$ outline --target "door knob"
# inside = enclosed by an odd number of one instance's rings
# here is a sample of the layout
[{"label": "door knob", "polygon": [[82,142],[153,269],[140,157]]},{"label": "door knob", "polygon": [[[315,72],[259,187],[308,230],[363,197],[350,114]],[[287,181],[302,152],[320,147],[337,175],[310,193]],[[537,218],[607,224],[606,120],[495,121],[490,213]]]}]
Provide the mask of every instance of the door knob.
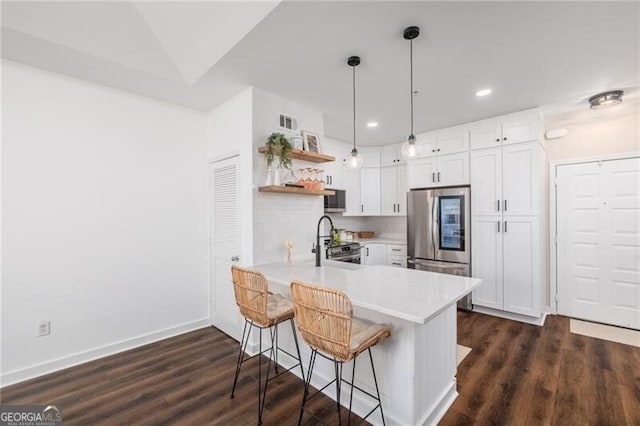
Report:
[{"label": "door knob", "polygon": [[238,261],[239,261],[239,257],[240,256],[236,255],[231,257],[231,261],[235,262]]}]

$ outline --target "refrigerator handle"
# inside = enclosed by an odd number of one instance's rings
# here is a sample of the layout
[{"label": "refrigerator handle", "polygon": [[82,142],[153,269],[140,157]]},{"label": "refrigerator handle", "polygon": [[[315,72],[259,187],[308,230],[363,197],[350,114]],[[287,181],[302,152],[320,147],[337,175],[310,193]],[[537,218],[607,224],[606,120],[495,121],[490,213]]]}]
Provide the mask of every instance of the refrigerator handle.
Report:
[{"label": "refrigerator handle", "polygon": [[433,200],[432,209],[432,226],[431,233],[433,248],[433,253],[434,259],[436,256],[436,227],[438,226],[437,215],[437,207],[439,199],[439,196],[435,196],[431,199]]}]

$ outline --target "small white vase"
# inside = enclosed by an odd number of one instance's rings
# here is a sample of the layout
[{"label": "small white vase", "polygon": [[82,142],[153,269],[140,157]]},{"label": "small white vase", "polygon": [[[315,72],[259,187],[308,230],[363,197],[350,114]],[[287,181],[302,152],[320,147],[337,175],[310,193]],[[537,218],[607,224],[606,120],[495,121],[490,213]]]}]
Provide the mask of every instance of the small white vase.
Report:
[{"label": "small white vase", "polygon": [[276,186],[280,186],[281,185],[280,172],[280,168],[276,166],[273,172],[273,181],[272,185]]},{"label": "small white vase", "polygon": [[271,186],[274,184],[273,181],[273,167],[271,166],[270,165],[267,169],[267,176],[265,184],[265,186]]}]

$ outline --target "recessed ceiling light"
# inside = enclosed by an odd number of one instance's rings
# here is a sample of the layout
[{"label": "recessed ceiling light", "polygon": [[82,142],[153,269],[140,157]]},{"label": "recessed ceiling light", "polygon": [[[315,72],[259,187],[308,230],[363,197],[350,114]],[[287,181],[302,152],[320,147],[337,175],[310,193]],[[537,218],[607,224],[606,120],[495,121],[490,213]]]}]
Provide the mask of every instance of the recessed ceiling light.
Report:
[{"label": "recessed ceiling light", "polygon": [[367,123],[367,127],[371,128],[375,128],[378,127],[378,123],[372,121]]},{"label": "recessed ceiling light", "polygon": [[490,89],[484,89],[477,91],[475,94],[475,96],[480,97],[486,96],[492,93],[492,90]]}]

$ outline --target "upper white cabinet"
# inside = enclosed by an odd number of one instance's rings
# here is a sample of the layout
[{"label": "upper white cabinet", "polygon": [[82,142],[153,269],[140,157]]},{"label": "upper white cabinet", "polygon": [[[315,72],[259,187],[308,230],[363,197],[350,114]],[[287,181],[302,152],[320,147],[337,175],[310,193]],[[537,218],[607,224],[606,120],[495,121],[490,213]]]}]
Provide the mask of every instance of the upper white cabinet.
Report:
[{"label": "upper white cabinet", "polygon": [[346,210],[343,215],[360,215],[362,207],[361,204],[361,187],[360,170],[356,169],[353,169],[343,166],[343,186],[346,192]]},{"label": "upper white cabinet", "polygon": [[380,167],[380,161],[381,155],[379,150],[374,148],[369,149],[365,148],[360,148],[359,151],[363,159],[363,163],[362,168],[369,168]]},{"label": "upper white cabinet", "polygon": [[469,151],[469,130],[468,126],[457,126],[454,127],[416,135],[416,144],[418,148],[418,157],[427,157],[445,154],[464,152]]},{"label": "upper white cabinet", "polygon": [[380,168],[362,168],[360,171],[360,188],[361,208],[360,213],[363,215],[380,215],[380,200],[381,196],[380,185]]},{"label": "upper white cabinet", "polygon": [[503,200],[502,209],[504,215],[512,216],[533,215],[540,215],[541,179],[542,149],[536,141],[532,143],[505,146],[502,151]]},{"label": "upper white cabinet", "polygon": [[428,157],[408,161],[407,173],[408,188],[411,189],[469,184],[469,152],[463,152],[455,154],[439,155],[435,157]]},{"label": "upper white cabinet", "polygon": [[327,138],[323,142],[323,153],[335,157],[335,161],[324,163],[322,166],[325,178],[326,188],[337,189],[345,189],[344,182],[343,171],[346,157],[349,153],[349,145]]},{"label": "upper white cabinet", "polygon": [[399,166],[390,166],[381,168],[381,183],[380,187],[381,207],[381,215],[406,215],[406,193],[408,189],[407,182],[407,166],[401,165]]},{"label": "upper white cabinet", "polygon": [[541,124],[541,120],[539,110],[535,109],[510,114],[500,117],[484,120],[471,124],[469,134],[470,146],[472,150],[500,146],[505,145],[540,140]]},{"label": "upper white cabinet", "polygon": [[538,215],[541,211],[541,185],[542,149],[537,142],[528,143],[476,151],[471,152],[472,215],[500,215],[513,216]]},{"label": "upper white cabinet", "polygon": [[404,160],[401,154],[401,148],[402,144],[395,144],[383,147],[380,154],[381,158],[380,162],[382,167],[391,166],[402,164],[406,164],[406,160]]}]

